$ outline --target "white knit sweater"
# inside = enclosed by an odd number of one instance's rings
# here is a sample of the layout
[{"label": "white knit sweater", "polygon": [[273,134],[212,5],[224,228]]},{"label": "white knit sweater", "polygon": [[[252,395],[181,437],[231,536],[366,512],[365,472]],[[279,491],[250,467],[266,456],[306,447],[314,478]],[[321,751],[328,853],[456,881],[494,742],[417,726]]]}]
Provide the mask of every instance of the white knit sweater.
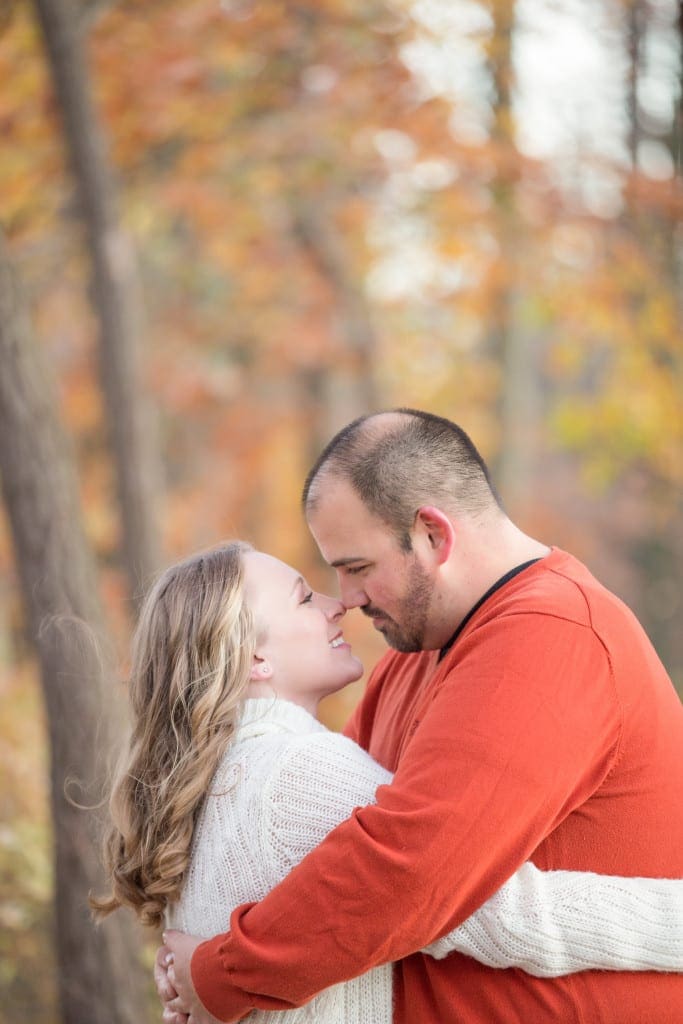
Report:
[{"label": "white knit sweater", "polygon": [[[349,739],[328,730],[300,706],[276,699],[246,700],[237,731],[218,768],[195,831],[191,860],[180,900],[167,914],[168,926],[206,937],[228,930],[231,910],[245,902],[261,899],[337,825],[357,807],[374,802],[376,788],[391,781],[392,776]],[[625,879],[568,871],[543,872],[526,863],[488,902],[454,931],[424,950],[439,959],[455,949],[494,967],[520,966],[533,975],[554,976],[590,968],[683,970],[683,883],[648,879]],[[302,1009],[272,1012],[255,1011],[247,1018],[251,1023],[391,1024],[391,965],[386,965],[323,992]]]}]

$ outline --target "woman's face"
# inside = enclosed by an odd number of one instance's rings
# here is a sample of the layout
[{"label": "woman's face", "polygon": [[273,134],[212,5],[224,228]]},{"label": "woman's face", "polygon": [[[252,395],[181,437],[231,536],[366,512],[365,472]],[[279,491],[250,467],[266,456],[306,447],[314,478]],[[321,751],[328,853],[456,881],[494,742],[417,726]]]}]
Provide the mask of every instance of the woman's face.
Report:
[{"label": "woman's face", "polygon": [[298,704],[315,714],[319,700],[362,676],[363,667],[342,637],[341,622],[345,609],[338,600],[313,592],[297,571],[275,558],[260,552],[248,552],[243,556],[246,598],[256,622],[258,640],[249,696],[278,696]]}]

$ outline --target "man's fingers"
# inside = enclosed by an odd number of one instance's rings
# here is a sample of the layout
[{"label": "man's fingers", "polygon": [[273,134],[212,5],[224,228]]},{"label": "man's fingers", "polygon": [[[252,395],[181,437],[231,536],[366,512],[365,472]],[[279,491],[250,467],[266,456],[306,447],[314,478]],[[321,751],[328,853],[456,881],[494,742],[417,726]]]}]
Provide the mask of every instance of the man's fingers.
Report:
[{"label": "man's fingers", "polygon": [[165,1005],[165,1009],[180,1015],[186,1015],[185,1006],[180,996],[178,996],[168,1001]]},{"label": "man's fingers", "polygon": [[162,1019],[163,1024],[187,1024],[188,1020],[189,1020],[188,1015],[169,1010],[168,1008],[164,1008]]},{"label": "man's fingers", "polygon": [[156,952],[154,966],[155,971],[158,969],[165,969],[166,963],[166,959],[171,953],[170,948],[163,944],[162,946],[158,947]]},{"label": "man's fingers", "polygon": [[182,1013],[180,1010],[174,1010],[167,1004],[164,1008],[164,1012],[162,1015],[163,1024],[187,1024],[187,1014]]},{"label": "man's fingers", "polygon": [[165,981],[158,981],[158,979],[156,984],[158,997],[162,1003],[166,1003],[176,997],[178,993],[174,986],[167,980]]},{"label": "man's fingers", "polygon": [[183,937],[184,933],[176,929],[169,929],[163,932],[163,940],[169,951],[178,939]]},{"label": "man's fingers", "polygon": [[170,954],[170,950],[167,947],[163,946],[158,949],[155,959],[153,973],[158,995],[161,1001],[164,1002],[175,997],[177,993],[173,985],[168,976],[168,970],[167,959]]}]

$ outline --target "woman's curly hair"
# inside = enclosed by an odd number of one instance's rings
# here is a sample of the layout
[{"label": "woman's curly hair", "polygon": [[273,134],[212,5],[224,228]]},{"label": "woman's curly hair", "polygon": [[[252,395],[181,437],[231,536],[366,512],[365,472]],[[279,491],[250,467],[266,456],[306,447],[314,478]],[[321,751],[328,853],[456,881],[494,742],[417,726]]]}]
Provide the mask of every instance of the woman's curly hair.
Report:
[{"label": "woman's curly hair", "polygon": [[133,640],[130,692],[133,722],[129,744],[110,799],[111,824],[104,842],[104,860],[112,884],[109,895],[89,898],[95,917],[102,918],[124,904],[132,908],[144,924],[160,926],[166,906],[178,899],[190,856],[193,833],[201,806],[226,745],[234,731],[237,715],[249,678],[255,647],[255,631],[252,617],[245,602],[242,557],[250,546],[236,541],[195,556],[166,570],[146,597]]}]

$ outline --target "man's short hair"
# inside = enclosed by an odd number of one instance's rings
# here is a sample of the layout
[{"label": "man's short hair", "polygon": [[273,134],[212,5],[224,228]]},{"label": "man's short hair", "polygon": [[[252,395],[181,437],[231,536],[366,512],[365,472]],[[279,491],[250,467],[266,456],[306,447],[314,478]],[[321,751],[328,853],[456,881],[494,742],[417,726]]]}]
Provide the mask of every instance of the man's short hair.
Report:
[{"label": "man's short hair", "polygon": [[410,549],[410,535],[417,510],[425,504],[435,505],[452,514],[476,517],[502,507],[492,484],[486,464],[468,435],[459,426],[445,418],[418,410],[399,408],[384,414],[371,414],[358,418],[338,432],[325,448],[307,476],[302,497],[304,512],[309,513],[315,508],[319,495],[319,487],[327,476],[348,480],[368,509],[393,529],[406,549]]}]

